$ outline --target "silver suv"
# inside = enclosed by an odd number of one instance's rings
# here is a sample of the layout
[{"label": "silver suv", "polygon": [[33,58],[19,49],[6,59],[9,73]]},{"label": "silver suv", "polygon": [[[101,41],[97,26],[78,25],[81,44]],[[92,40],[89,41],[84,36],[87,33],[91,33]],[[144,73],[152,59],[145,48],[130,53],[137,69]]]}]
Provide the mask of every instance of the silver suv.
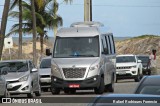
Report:
[{"label": "silver suv", "polygon": [[6,80],[8,84],[7,83],[7,88],[11,95],[12,94],[27,94],[27,97],[33,97],[33,93],[35,93],[36,96],[40,96],[41,95],[41,91],[39,81],[39,74],[38,70],[37,70],[32,62],[33,61],[27,60],[11,60],[9,61],[1,61],[0,63],[1,67],[6,68],[8,72],[7,76],[6,74],[5,76]]},{"label": "silver suv", "polygon": [[51,57],[50,56],[48,57],[41,58],[43,59],[41,60],[39,68],[40,80],[41,87],[43,91],[48,91],[48,90],[51,86]]},{"label": "silver suv", "polygon": [[0,63],[0,97],[8,97],[9,95],[9,93],[7,89],[6,90],[7,84],[7,83],[4,77],[4,75],[8,74],[7,73],[6,68],[2,68]]}]

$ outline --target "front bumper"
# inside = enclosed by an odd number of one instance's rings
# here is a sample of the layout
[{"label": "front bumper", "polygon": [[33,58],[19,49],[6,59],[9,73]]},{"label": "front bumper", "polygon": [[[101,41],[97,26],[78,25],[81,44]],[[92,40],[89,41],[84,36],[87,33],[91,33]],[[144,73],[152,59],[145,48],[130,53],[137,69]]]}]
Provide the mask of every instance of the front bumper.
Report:
[{"label": "front bumper", "polygon": [[47,88],[51,87],[51,77],[47,77],[49,78],[40,78],[40,82],[41,88]]},{"label": "front bumper", "polygon": [[116,75],[117,79],[131,79],[136,78],[138,73],[137,69],[131,68],[133,69],[123,70],[118,70],[116,71]]},{"label": "front bumper", "polygon": [[11,82],[8,81],[8,83],[7,88],[11,95],[12,94],[26,94],[31,92],[31,85],[30,81],[25,81],[21,82],[17,81]]},{"label": "front bumper", "polygon": [[69,80],[69,81],[58,78],[54,76],[51,77],[51,81],[53,82],[51,82],[53,87],[61,89],[70,88],[69,85],[74,84],[79,85],[79,87],[77,88],[73,88],[76,89],[90,89],[94,88],[99,87],[100,83],[101,77],[97,75],[98,76],[96,76],[89,78],[88,78],[84,80],[79,80],[75,81]]}]

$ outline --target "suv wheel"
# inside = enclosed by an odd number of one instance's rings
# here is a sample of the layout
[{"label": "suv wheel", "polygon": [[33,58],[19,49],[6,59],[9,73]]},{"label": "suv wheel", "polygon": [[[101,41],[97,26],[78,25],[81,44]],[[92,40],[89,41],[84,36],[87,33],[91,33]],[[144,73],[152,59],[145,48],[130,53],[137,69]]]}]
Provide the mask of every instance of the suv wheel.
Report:
[{"label": "suv wheel", "polygon": [[60,93],[60,89],[56,88],[52,86],[51,87],[51,91],[53,95],[55,94],[59,94]]},{"label": "suv wheel", "polygon": [[138,70],[138,74],[135,79],[135,82],[139,82],[141,78],[139,71]]},{"label": "suv wheel", "polygon": [[104,82],[104,78],[102,77],[100,82],[100,86],[98,88],[94,88],[94,92],[97,94],[103,94],[105,87]]},{"label": "suv wheel", "polygon": [[43,88],[42,91],[44,92],[48,92],[48,88]]}]

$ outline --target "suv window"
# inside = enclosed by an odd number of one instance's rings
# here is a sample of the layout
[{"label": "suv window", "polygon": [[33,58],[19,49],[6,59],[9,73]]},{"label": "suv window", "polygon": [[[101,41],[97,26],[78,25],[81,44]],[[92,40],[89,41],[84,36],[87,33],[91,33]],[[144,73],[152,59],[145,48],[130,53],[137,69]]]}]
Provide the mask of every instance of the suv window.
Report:
[{"label": "suv window", "polygon": [[51,68],[51,59],[42,59],[40,66],[40,68]]},{"label": "suv window", "polygon": [[29,66],[31,71],[33,68],[35,68],[35,64],[34,66],[33,62],[29,61]]}]

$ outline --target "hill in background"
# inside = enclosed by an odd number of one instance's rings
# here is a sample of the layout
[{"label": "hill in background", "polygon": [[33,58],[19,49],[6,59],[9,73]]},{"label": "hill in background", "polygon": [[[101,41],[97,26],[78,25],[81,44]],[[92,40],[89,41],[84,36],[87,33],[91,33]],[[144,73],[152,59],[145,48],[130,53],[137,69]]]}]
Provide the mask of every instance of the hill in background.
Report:
[{"label": "hill in background", "polygon": [[128,39],[121,41],[116,41],[116,48],[117,54],[149,54],[148,50],[156,49],[157,50],[157,54],[159,57],[160,53],[160,36],[150,35],[144,35],[140,36]]},{"label": "hill in background", "polygon": [[[132,38],[127,38],[119,40],[115,40],[116,48],[117,55],[118,54],[148,54],[148,55],[151,53],[147,51],[149,50],[156,49],[157,51],[157,56],[159,59],[160,55],[160,38],[159,36],[151,35],[143,35],[141,36],[140,36]],[[23,55],[24,59],[32,59],[32,42],[30,41],[26,42],[24,42],[23,45]],[[18,57],[18,45],[16,44],[14,44],[14,47],[15,48],[11,49],[12,56],[11,54],[12,58],[13,59],[17,59]],[[37,56],[37,61],[39,61],[41,55],[40,54],[40,44],[41,43],[37,42],[37,52],[38,58]],[[9,54],[7,49],[3,51],[3,59],[5,60],[9,59]],[[52,46],[51,42],[47,41],[45,41],[44,46],[44,53],[46,48],[52,48]],[[42,55],[45,56],[45,53]]]}]

